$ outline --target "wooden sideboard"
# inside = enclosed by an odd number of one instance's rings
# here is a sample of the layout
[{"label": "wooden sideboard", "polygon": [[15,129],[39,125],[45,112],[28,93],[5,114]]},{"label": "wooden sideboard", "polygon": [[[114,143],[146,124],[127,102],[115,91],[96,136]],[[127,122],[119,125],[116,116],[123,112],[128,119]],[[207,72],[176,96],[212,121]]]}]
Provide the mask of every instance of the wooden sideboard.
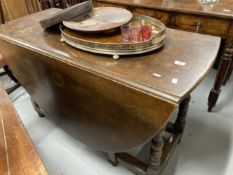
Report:
[{"label": "wooden sideboard", "polygon": [[198,0],[133,0],[95,0],[94,3],[95,6],[110,6],[121,7],[126,8],[135,13],[144,14],[156,18],[160,20],[168,27],[176,29],[199,33],[211,35],[216,36],[220,36],[222,39],[222,46],[223,46],[219,55],[221,57],[221,61],[220,65],[213,88],[210,93],[208,101],[208,111],[210,112],[214,106],[215,106],[221,91],[221,86],[226,84],[230,77],[232,72],[233,67],[233,63],[232,59],[233,51],[233,4],[231,0],[222,0],[213,5],[204,5],[198,2]]}]

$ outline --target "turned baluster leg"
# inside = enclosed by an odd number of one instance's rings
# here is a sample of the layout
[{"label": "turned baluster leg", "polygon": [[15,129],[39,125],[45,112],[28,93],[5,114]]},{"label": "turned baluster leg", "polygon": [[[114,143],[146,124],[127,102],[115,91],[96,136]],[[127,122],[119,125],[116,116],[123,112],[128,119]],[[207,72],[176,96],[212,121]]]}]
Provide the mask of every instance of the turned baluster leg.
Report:
[{"label": "turned baluster leg", "polygon": [[163,131],[161,132],[156,136],[152,139],[152,142],[150,156],[151,154],[150,159],[150,161],[149,166],[147,170],[147,175],[158,175],[160,173],[161,165],[161,160],[163,149],[164,144],[163,137]]},{"label": "turned baluster leg", "polygon": [[7,73],[5,72],[1,72],[0,75],[1,76],[7,75]]},{"label": "turned baluster leg", "polygon": [[187,112],[189,107],[189,103],[191,99],[191,97],[189,94],[188,97],[187,97],[180,103],[179,108],[178,114],[175,124],[175,131],[181,132],[181,133],[183,132],[185,127],[186,121]]},{"label": "turned baluster leg", "polygon": [[25,0],[26,6],[30,14],[34,12],[33,11],[31,1],[27,0]]},{"label": "turned baluster leg", "polygon": [[37,103],[31,100],[31,101],[36,112],[38,113],[39,117],[45,117],[45,115],[42,109],[41,109]]},{"label": "turned baluster leg", "polygon": [[5,72],[5,74],[7,74],[10,78],[12,80],[16,83],[14,86],[8,89],[7,88],[7,93],[10,94],[15,91],[15,90],[21,86],[21,85],[18,81],[17,79],[13,74],[7,65],[3,66],[3,68]]},{"label": "turned baluster leg", "polygon": [[40,0],[41,8],[43,10],[47,9],[47,0]]},{"label": "turned baluster leg", "polygon": [[52,8],[56,7],[56,1],[55,0],[51,0],[50,3],[50,7]]},{"label": "turned baluster leg", "polygon": [[66,0],[61,0],[61,7],[64,9],[69,7],[68,1]]},{"label": "turned baluster leg", "polygon": [[16,83],[18,83],[18,80],[17,79],[13,74],[7,65],[5,66],[3,66],[3,68],[7,74],[10,78],[12,80]]},{"label": "turned baluster leg", "polygon": [[233,45],[231,44],[226,44],[224,54],[222,58],[221,62],[216,78],[214,86],[209,95],[208,102],[208,112],[211,112],[213,107],[215,106],[221,91],[221,87],[223,84],[224,80],[226,76],[231,63],[233,51]]},{"label": "turned baluster leg", "polygon": [[7,94],[11,94],[12,93],[22,85],[19,83],[15,84],[13,87],[6,89],[7,93]]},{"label": "turned baluster leg", "polygon": [[119,163],[117,160],[116,154],[114,153],[107,153],[108,159],[110,163],[114,166],[117,166]]},{"label": "turned baluster leg", "polygon": [[[225,86],[227,82],[230,78],[233,71],[233,59],[232,61],[233,57],[231,57],[231,63],[229,67],[225,78],[223,84]],[[233,55],[233,47],[231,50],[231,51]]]}]

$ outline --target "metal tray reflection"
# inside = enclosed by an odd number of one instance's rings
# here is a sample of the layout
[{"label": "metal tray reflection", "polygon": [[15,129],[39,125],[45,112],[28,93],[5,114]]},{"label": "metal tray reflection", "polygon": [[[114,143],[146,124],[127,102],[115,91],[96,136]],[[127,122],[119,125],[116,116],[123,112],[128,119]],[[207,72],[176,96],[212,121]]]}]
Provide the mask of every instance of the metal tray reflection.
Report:
[{"label": "metal tray reflection", "polygon": [[132,55],[145,53],[161,48],[165,44],[166,36],[166,28],[164,24],[158,20],[150,17],[138,14],[134,14],[132,21],[141,21],[143,20],[151,23],[153,27],[153,31],[151,39],[145,42],[133,43],[124,43],[121,37],[120,29],[112,32],[107,32],[99,34],[85,33],[72,30],[67,28],[60,24],[61,36],[61,40],[74,47],[85,51],[102,54],[112,55],[114,59],[118,59],[120,55]]}]

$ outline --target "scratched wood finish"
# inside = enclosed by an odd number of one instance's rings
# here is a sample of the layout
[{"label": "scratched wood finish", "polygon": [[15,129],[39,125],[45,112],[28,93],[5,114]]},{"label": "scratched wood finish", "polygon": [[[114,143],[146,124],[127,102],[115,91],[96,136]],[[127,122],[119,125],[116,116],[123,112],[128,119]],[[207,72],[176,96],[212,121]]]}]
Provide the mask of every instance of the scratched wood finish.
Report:
[{"label": "scratched wood finish", "polygon": [[[65,123],[67,130],[71,130],[83,142],[100,150],[108,152],[122,152],[136,147],[147,142],[161,130],[167,124],[171,114],[179,103],[199,84],[210,68],[217,54],[220,43],[220,38],[209,36],[196,34],[168,29],[167,34],[167,42],[164,48],[159,51],[134,57],[124,57],[119,60],[114,60],[108,56],[93,54],[75,49],[60,41],[60,32],[54,28],[49,30],[44,30],[39,26],[39,21],[52,14],[56,13],[60,9],[51,9],[12,21],[4,25],[0,26],[0,47],[3,51],[2,54],[18,79],[30,94],[35,102],[48,114],[53,117],[57,117],[61,124]],[[186,66],[180,66],[173,64],[177,59],[186,63]],[[162,74],[161,79],[152,75],[154,73]],[[172,82],[173,77],[179,80],[177,84]],[[6,48],[11,50],[11,52],[5,52]]]},{"label": "scratched wood finish", "polygon": [[[7,43],[4,47],[9,47],[14,51],[4,55],[22,84],[31,95],[32,99],[49,115],[57,118],[60,123],[66,125],[65,129],[70,133],[72,133],[82,142],[99,150],[111,152],[122,152],[128,150],[145,143],[150,140],[152,136],[158,132],[161,128],[166,123],[176,106],[175,104],[160,100],[144,93],[137,92],[136,90],[131,89],[95,74],[80,69],[75,66],[72,66],[31,51]],[[21,59],[13,60],[16,53]],[[143,99],[143,103],[140,103],[141,99]]]},{"label": "scratched wood finish", "polygon": [[1,83],[0,84],[0,175],[9,175],[7,174],[16,175],[44,175],[48,174],[42,162],[31,141],[23,125],[12,104]]},{"label": "scratched wood finish", "polygon": [[[220,38],[203,35],[199,35],[195,34],[171,29],[167,29],[167,42],[164,48],[160,51],[154,52],[147,54],[136,56],[137,59],[127,59],[128,57],[123,57],[119,61],[114,60],[109,56],[105,56],[98,54],[93,54],[75,49],[69,46],[64,43],[60,42],[60,31],[52,29],[43,31],[38,22],[46,15],[59,11],[59,9],[50,9],[45,11],[12,21],[0,27],[1,37],[6,39],[6,35],[10,35],[10,39],[16,38],[15,42],[19,42],[18,38],[24,41],[22,44],[28,47],[35,46],[37,51],[43,52],[45,54],[49,53],[55,56],[59,55],[61,61],[83,66],[96,72],[97,71],[108,77],[112,77],[118,80],[122,80],[133,85],[134,86],[161,97],[176,102],[180,102],[182,97],[186,95],[196,86],[197,82],[196,80],[205,75],[209,67],[213,62],[217,54],[219,46]],[[175,60],[183,61],[187,64],[185,67],[174,65]],[[156,78],[152,74],[155,73],[161,74],[164,78]],[[179,83],[175,84],[171,82],[173,78],[179,79]],[[212,50],[212,52],[206,52],[206,50]],[[200,61],[196,61],[199,57]],[[188,75],[192,74],[191,77]]]},{"label": "scratched wood finish", "polygon": [[[147,15],[152,16],[161,20],[167,26],[173,28],[187,31],[200,33],[222,37],[225,47],[221,50],[220,49],[219,58],[222,54],[222,57],[220,63],[219,70],[216,76],[214,86],[209,95],[208,106],[209,104],[208,111],[210,112],[214,106],[215,106],[221,91],[221,86],[226,84],[230,77],[232,73],[233,69],[233,31],[233,26],[232,22],[233,16],[233,4],[231,0],[222,0],[218,2],[212,6],[204,5],[200,3],[196,0],[179,0],[175,1],[161,0],[140,0],[136,1],[130,0],[94,0],[95,6],[118,6],[129,9],[133,12]],[[229,50],[231,55],[229,58]]]}]

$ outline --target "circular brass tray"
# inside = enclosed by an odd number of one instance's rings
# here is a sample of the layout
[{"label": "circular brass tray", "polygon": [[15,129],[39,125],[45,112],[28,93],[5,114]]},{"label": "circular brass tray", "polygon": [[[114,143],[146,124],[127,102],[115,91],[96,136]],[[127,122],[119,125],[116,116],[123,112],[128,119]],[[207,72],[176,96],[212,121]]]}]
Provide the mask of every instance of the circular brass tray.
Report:
[{"label": "circular brass tray", "polygon": [[131,55],[140,54],[152,51],[161,48],[165,44],[166,34],[166,28],[164,24],[158,20],[144,15],[134,14],[132,21],[141,21],[143,20],[151,23],[153,27],[153,31],[152,36],[150,40],[146,42],[132,43],[123,43],[121,36],[120,30],[115,31],[113,32],[97,34],[79,32],[67,28],[62,25],[60,26],[61,34],[61,40],[74,47],[85,51],[102,54],[112,55],[114,59],[118,59],[120,55]]}]

